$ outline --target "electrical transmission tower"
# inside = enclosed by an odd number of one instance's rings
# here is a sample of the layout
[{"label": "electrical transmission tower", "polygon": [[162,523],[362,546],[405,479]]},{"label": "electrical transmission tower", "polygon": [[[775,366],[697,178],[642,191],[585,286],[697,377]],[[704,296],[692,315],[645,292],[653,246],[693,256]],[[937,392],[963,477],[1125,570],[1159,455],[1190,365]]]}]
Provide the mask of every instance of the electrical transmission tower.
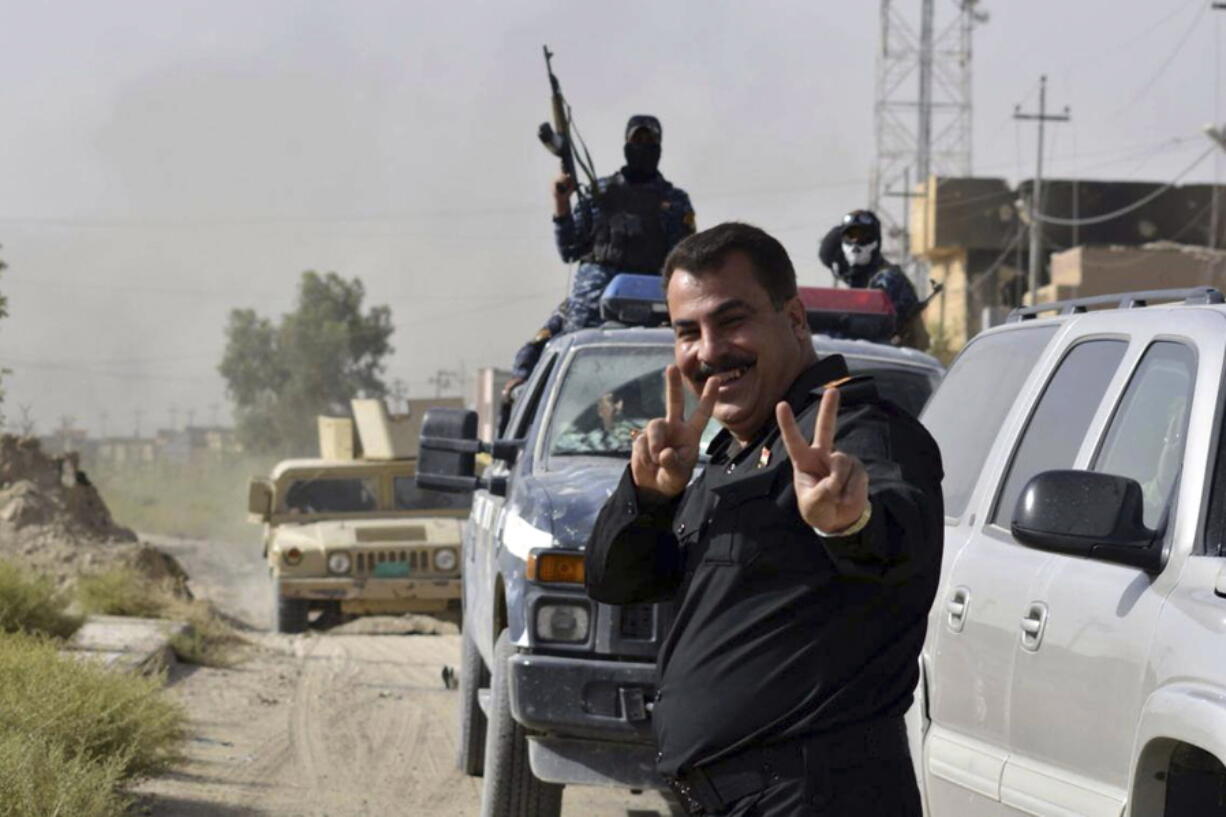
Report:
[{"label": "electrical transmission tower", "polygon": [[[877,212],[895,250],[905,237],[903,212],[911,203],[904,186],[908,179],[925,186],[931,176],[969,176],[972,168],[972,35],[975,24],[986,22],[988,14],[978,10],[979,0],[956,0],[957,13],[950,19],[936,20],[935,0],[880,0],[880,40],[877,58],[875,115],[876,159],[870,181],[869,206]],[[902,205],[891,203],[890,198],[901,198]]]}]

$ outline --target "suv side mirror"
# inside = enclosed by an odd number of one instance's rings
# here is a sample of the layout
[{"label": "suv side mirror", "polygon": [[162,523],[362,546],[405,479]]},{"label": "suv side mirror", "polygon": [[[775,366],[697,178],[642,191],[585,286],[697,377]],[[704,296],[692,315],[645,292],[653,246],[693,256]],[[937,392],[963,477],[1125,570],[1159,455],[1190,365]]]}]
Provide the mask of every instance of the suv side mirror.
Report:
[{"label": "suv side mirror", "polygon": [[476,477],[476,453],[486,453],[513,466],[523,444],[523,440],[498,440],[487,444],[478,440],[478,414],[470,410],[446,408],[428,410],[423,420],[420,441],[420,453],[416,476],[417,485],[426,489],[454,492],[468,492],[483,488],[498,496],[505,496],[507,491],[507,477],[497,476],[485,479]]},{"label": "suv side mirror", "polygon": [[478,416],[475,411],[453,408],[435,408],[427,411],[423,418],[416,478],[418,486],[428,489],[455,492],[473,491],[480,485],[475,475],[475,456],[481,449],[477,438]]},{"label": "suv side mirror", "polygon": [[1159,532],[1146,527],[1143,521],[1144,506],[1141,486],[1134,480],[1116,475],[1080,470],[1055,470],[1039,473],[1030,480],[1017,500],[1010,531],[1019,542],[1039,549],[1081,556],[1139,568],[1154,575],[1162,570],[1165,560]]},{"label": "suv side mirror", "polygon": [[273,486],[269,480],[262,478],[254,478],[249,481],[248,502],[248,519],[252,522],[267,522],[271,516],[273,504]]}]

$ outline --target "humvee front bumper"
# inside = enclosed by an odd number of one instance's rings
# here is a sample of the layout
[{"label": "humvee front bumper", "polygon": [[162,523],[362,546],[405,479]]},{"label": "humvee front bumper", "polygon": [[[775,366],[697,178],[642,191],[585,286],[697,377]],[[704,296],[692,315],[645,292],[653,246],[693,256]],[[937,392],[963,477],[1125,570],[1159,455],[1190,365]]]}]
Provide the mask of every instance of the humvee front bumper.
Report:
[{"label": "humvee front bumper", "polygon": [[280,578],[276,581],[280,597],[319,601],[405,602],[420,601],[436,601],[443,602],[461,598],[461,580],[457,578],[440,579],[378,578],[357,578],[333,577],[329,578]]}]

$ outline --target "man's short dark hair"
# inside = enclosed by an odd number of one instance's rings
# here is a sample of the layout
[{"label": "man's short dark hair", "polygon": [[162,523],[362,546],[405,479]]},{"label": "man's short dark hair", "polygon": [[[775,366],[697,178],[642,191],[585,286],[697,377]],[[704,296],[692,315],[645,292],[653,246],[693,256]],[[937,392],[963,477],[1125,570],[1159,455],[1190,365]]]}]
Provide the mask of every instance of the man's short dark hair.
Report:
[{"label": "man's short dark hair", "polygon": [[776,311],[797,295],[796,272],[785,249],[779,241],[760,228],[742,222],[725,222],[689,236],[677,244],[666,258],[663,271],[665,289],[673,272],[679,268],[696,275],[719,271],[732,253],[742,252],[750,259],[756,279],[766,291]]}]

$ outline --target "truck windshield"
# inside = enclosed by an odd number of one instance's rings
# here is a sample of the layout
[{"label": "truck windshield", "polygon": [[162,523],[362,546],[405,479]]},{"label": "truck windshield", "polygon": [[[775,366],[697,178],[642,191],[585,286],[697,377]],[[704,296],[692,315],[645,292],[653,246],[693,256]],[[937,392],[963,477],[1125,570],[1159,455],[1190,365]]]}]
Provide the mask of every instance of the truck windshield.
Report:
[{"label": "truck windshield", "polygon": [[303,479],[292,481],[285,495],[285,509],[291,512],[304,513],[332,513],[373,511],[377,505],[377,494],[374,480],[362,478],[327,478],[323,479]]},{"label": "truck windshield", "polygon": [[[674,359],[671,347],[611,345],[577,349],[564,375],[555,404],[548,437],[548,452],[554,456],[604,456],[629,458],[634,431],[644,428],[651,419],[665,416],[663,370]],[[935,387],[933,373],[923,369],[891,365],[876,359],[847,356],[847,363],[852,373],[874,375],[881,395],[917,415]],[[713,419],[703,434],[702,445],[704,449],[720,428]],[[696,406],[696,398],[686,390],[687,413]]]},{"label": "truck windshield", "polygon": [[[610,345],[585,347],[576,351],[563,378],[554,406],[547,441],[549,454],[556,456],[606,456],[628,459],[634,432],[643,428],[650,419],[665,416],[663,370],[674,359],[671,346]],[[688,402],[691,408],[696,401],[689,397]]]},{"label": "truck windshield", "polygon": [[414,477],[410,476],[394,477],[394,486],[395,508],[399,510],[464,510],[471,507],[472,493],[450,493],[419,488]]}]

